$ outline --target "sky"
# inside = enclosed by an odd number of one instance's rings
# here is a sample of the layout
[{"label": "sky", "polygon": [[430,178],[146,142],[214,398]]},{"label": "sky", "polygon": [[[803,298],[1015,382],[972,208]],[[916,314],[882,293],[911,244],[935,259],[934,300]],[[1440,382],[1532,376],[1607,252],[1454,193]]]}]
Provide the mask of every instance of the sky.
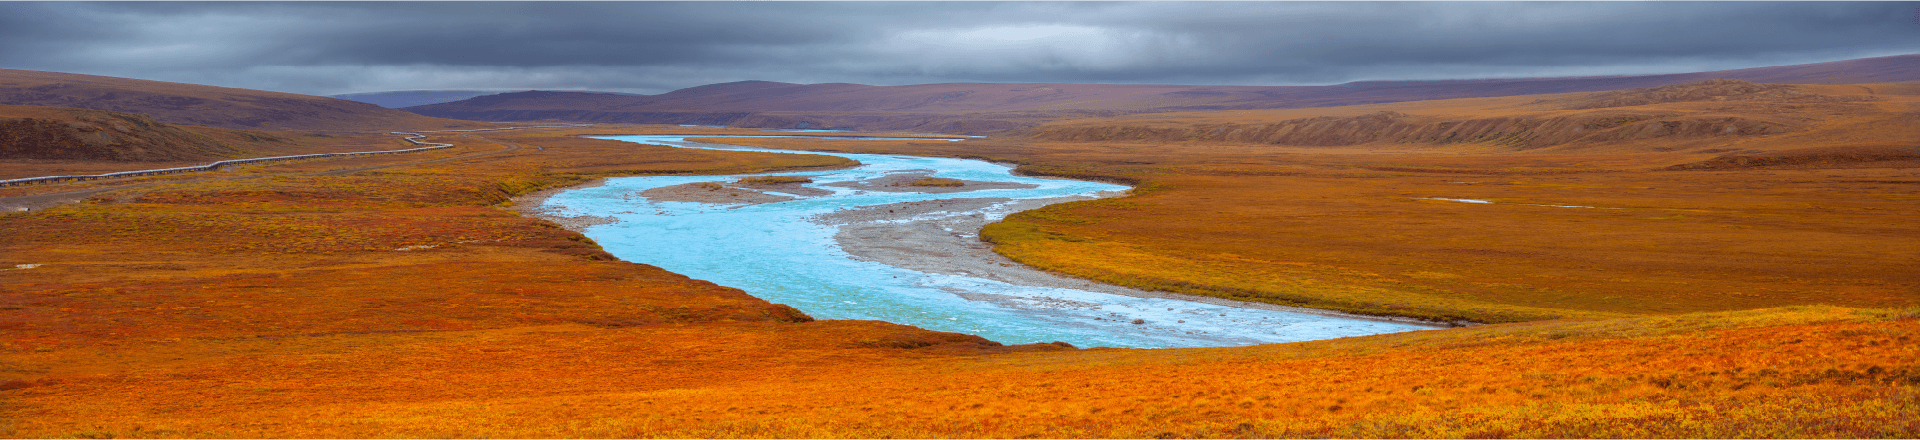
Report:
[{"label": "sky", "polygon": [[1920,53],[1920,2],[1330,2],[1066,2],[416,2],[174,3],[0,2],[0,68],[68,72],[320,95],[405,90],[585,90],[653,94],[699,85],[746,80],[891,85],[963,82],[1242,85],[1322,85],[1364,80],[1464,79],[1676,73],[1797,64]]}]

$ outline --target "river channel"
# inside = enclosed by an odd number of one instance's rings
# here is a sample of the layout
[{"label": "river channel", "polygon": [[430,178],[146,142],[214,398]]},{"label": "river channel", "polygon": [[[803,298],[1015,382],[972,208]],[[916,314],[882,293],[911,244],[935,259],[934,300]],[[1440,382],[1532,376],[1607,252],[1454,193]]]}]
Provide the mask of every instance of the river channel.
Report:
[{"label": "river channel", "polygon": [[[562,191],[548,198],[542,208],[555,215],[606,219],[580,231],[620,258],[733,287],[772,302],[791,305],[819,319],[870,319],[977,335],[1006,344],[1064,341],[1079,346],[1152,348],[1226,346],[1325,339],[1433,328],[1401,323],[1219,305],[1171,299],[1124,296],[1065,287],[1016,284],[953,270],[912,270],[850,255],[836,238],[843,228],[919,224],[921,228],[977,243],[976,230],[937,230],[940,219],[995,221],[1018,209],[1031,209],[1039,199],[1063,201],[1121,194],[1127,187],[1105,183],[1011,175],[1009,166],[966,159],[806,152],[850,158],[864,164],[851,169],[763,174],[809,178],[813,181],[771,195],[783,201],[742,203],[729,200],[669,201],[658,193],[702,182],[730,183],[741,176],[660,176],[607,178],[603,185]],[[979,190],[939,193],[874,183],[924,175],[968,181]],[[794,153],[787,151],[684,142],[684,136],[609,136],[604,139],[682,147]],[[911,213],[895,218],[853,215],[894,209]]]}]

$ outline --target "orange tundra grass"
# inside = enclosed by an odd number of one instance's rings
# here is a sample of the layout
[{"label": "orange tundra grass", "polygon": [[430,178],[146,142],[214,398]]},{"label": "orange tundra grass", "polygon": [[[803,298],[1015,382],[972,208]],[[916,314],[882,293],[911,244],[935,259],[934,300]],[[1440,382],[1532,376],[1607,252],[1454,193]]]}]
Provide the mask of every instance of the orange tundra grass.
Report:
[{"label": "orange tundra grass", "polygon": [[975,337],[870,321],[813,321],[796,311],[649,266],[609,260],[589,239],[500,208],[512,195],[593,176],[650,173],[740,173],[847,165],[831,157],[681,150],[535,133],[453,139],[486,156],[399,157],[353,163],[342,176],[320,174],[346,166],[322,161],[259,167],[256,179],[181,182],[103,194],[85,203],[0,218],[0,267],[33,267],[0,271],[0,435],[31,437],[1246,437],[1278,436],[1407,437],[1916,437],[1915,310],[1814,307],[1533,322],[1257,347],[1168,350],[1067,349],[1051,345],[1004,347]]}]

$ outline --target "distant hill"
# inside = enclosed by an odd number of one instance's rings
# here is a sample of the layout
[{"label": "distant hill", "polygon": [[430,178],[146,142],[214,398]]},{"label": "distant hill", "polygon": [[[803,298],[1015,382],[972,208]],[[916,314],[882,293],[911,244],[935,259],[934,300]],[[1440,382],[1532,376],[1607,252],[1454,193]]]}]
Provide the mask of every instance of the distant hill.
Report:
[{"label": "distant hill", "polygon": [[933,131],[957,133],[1004,131],[1048,121],[1089,115],[1206,110],[1244,110],[1322,107],[1445,99],[1601,91],[1652,87],[1722,78],[1772,83],[1809,84],[1920,81],[1920,54],[1823,63],[1668,75],[1432,81],[1359,82],[1330,86],[1215,86],[1055,84],[946,84],[879,86],[837,83],[805,84],[751,81],[706,85],[655,95],[536,91],[483,96],[460,101],[404,108],[419,114],[449,118],[492,121],[556,120],[590,122],[668,123],[774,128],[842,128]]},{"label": "distant hill", "polygon": [[416,90],[414,91],[397,91],[358,93],[330,95],[330,97],[373,104],[388,108],[398,108],[457,101],[475,97],[503,93],[499,91],[451,90]]},{"label": "distant hill", "polygon": [[1477,152],[1521,152],[1591,154],[1677,153],[1705,162],[1674,164],[1674,169],[1721,169],[1760,166],[1834,166],[1911,164],[1920,159],[1920,117],[1911,110],[1920,100],[1920,82],[1886,83],[1855,85],[1765,84],[1729,79],[1712,80],[1628,90],[1456,99],[1303,109],[1173,112],[1049,122],[1021,132],[1029,140],[1059,142],[1221,144],[1260,145],[1321,148],[1366,146],[1389,149],[1462,148]]},{"label": "distant hill", "polygon": [[254,130],[358,132],[370,132],[410,129],[480,128],[493,125],[423,116],[370,104],[333,98],[243,89],[52,72],[0,69],[0,105],[24,105],[78,108],[144,114],[165,123]]}]

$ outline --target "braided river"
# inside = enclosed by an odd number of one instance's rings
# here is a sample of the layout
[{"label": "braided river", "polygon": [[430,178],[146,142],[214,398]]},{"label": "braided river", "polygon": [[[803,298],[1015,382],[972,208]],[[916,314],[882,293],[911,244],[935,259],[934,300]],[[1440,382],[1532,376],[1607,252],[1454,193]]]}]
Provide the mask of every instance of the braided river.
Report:
[{"label": "braided river", "polygon": [[[760,203],[717,203],[667,200],[640,195],[649,190],[704,182],[729,183],[742,176],[659,176],[607,178],[603,185],[561,191],[546,199],[542,208],[556,216],[604,219],[580,230],[617,257],[736,288],[763,299],[792,306],[820,319],[880,320],[935,330],[974,334],[1005,344],[1063,341],[1083,348],[1096,346],[1146,348],[1232,346],[1325,339],[1435,328],[1427,325],[1104,293],[1054,285],[1017,284],[955,270],[913,270],[853,256],[836,237],[846,225],[832,219],[847,212],[879,212],[897,206],[912,213],[895,218],[864,218],[860,224],[907,227],[947,234],[982,248],[972,230],[940,230],[943,218],[993,222],[1018,209],[1031,209],[1038,201],[1071,200],[1123,194],[1128,187],[1105,183],[1012,175],[1008,166],[975,160],[885,155],[804,152],[855,159],[863,165],[839,170],[755,174],[811,178],[797,194],[771,193],[786,200]],[[1004,183],[995,189],[942,193],[892,189],[862,183],[894,176],[923,174],[972,182]],[[680,147],[792,153],[800,152],[686,142],[682,136],[609,136],[601,138]]]}]

